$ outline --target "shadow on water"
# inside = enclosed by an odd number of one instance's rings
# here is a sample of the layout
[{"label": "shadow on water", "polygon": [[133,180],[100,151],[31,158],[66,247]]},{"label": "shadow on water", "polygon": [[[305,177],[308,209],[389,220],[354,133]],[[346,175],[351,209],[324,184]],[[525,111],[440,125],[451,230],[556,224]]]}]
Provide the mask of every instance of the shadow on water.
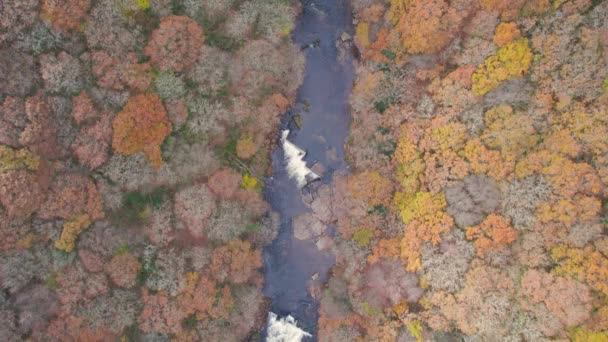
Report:
[{"label": "shadow on water", "polygon": [[[295,43],[303,47],[306,58],[306,69],[303,83],[298,91],[297,105],[286,114],[281,129],[292,129],[288,139],[307,152],[306,160],[309,166],[316,162],[323,166],[325,170],[320,182],[329,183],[333,172],[346,170],[347,165],[344,159],[344,144],[348,135],[350,119],[348,101],[354,77],[353,58],[350,50],[336,47],[343,33],[353,34],[351,11],[348,0],[304,0],[303,11],[292,37]],[[308,210],[302,200],[302,191],[296,185],[288,176],[285,167],[283,152],[279,145],[272,154],[273,176],[266,180],[265,198],[281,216],[281,225],[278,237],[264,252],[265,274],[265,295],[272,299],[270,310],[281,316],[292,315],[298,322],[298,326],[316,336],[318,313],[318,305],[308,292],[312,275],[318,274],[317,282],[325,282],[328,271],[334,263],[334,256],[318,250],[314,241],[301,241],[293,238],[292,218]],[[293,123],[301,120],[301,125]],[[294,120],[297,115],[300,119]]]}]

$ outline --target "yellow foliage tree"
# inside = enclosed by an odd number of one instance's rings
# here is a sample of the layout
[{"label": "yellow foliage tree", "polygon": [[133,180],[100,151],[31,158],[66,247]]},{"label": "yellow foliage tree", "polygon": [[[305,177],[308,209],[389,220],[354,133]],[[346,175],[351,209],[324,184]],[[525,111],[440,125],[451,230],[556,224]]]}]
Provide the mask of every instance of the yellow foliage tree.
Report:
[{"label": "yellow foliage tree", "polygon": [[530,67],[533,57],[533,55],[526,38],[520,38],[505,45],[498,50],[497,54],[489,57],[480,65],[472,76],[472,88],[473,92],[479,95],[483,95],[496,88],[504,81],[521,76],[527,72]]},{"label": "yellow foliage tree", "polygon": [[258,188],[259,184],[258,180],[254,177],[253,177],[248,174],[244,174],[242,178],[242,181],[241,186],[245,189],[254,189]]},{"label": "yellow foliage tree", "polygon": [[589,246],[583,249],[579,248],[569,248],[563,244],[556,247],[551,250],[551,258],[559,265],[553,270],[557,274],[570,276],[580,281],[584,281],[595,290],[601,292],[608,297],[608,259],[600,252]]},{"label": "yellow foliage tree", "polygon": [[409,195],[399,192],[395,195],[394,202],[401,215],[403,222],[407,224],[415,219],[420,219],[424,220],[428,217],[433,217],[438,212],[442,211],[446,205],[445,195],[443,193],[433,194],[429,192],[418,192],[413,195]]},{"label": "yellow foliage tree", "polygon": [[5,173],[9,171],[22,169],[26,168],[32,171],[37,170],[40,164],[40,158],[35,154],[31,152],[26,148],[20,149],[14,149],[8,146],[0,145],[0,174]]},{"label": "yellow foliage tree", "polygon": [[78,237],[91,223],[90,219],[88,215],[85,214],[76,216],[65,222],[63,226],[63,230],[59,240],[55,241],[55,247],[59,249],[69,253],[73,250],[75,246],[75,242]]},{"label": "yellow foliage tree", "polygon": [[415,271],[421,268],[420,255],[420,250],[424,242],[431,242],[437,245],[441,240],[441,234],[451,230],[454,223],[452,218],[443,211],[446,205],[445,195],[442,193],[433,194],[429,192],[420,192],[409,196],[402,193],[397,193],[395,197],[395,204],[401,215],[403,222],[407,224],[403,238],[401,242],[401,257],[408,271]]},{"label": "yellow foliage tree", "polygon": [[363,49],[367,48],[370,44],[369,37],[369,24],[365,22],[361,22],[356,26],[355,35],[355,40],[358,46]]},{"label": "yellow foliage tree", "polygon": [[423,176],[425,169],[425,165],[421,155],[416,146],[407,136],[404,131],[397,145],[393,158],[397,172],[397,177],[401,187],[401,192],[404,194],[413,194],[419,190],[419,188],[423,181]]},{"label": "yellow foliage tree", "polygon": [[484,119],[486,126],[484,133],[481,138],[488,147],[501,150],[503,156],[507,156],[511,155],[516,158],[522,155],[534,146],[539,141],[539,137],[533,125],[532,119],[527,115],[515,112],[511,106],[507,105],[501,105],[490,108],[485,114]]}]

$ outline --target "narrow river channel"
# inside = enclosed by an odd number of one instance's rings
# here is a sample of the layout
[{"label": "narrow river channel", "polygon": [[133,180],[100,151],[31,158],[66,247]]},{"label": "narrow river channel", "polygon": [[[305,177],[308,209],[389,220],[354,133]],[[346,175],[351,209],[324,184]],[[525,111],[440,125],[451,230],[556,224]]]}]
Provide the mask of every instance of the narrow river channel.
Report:
[{"label": "narrow river channel", "polygon": [[[305,341],[316,341],[318,304],[311,295],[309,289],[312,284],[320,285],[324,283],[334,262],[334,255],[320,251],[313,240],[299,240],[294,238],[292,224],[293,218],[310,210],[303,202],[303,194],[314,197],[319,184],[331,182],[333,172],[344,172],[347,167],[344,157],[344,147],[348,134],[350,119],[348,101],[354,77],[353,55],[346,42],[353,32],[351,10],[348,0],[304,0],[302,13],[291,38],[304,49],[306,64],[304,81],[298,92],[296,106],[285,114],[281,130],[290,129],[288,140],[308,153],[304,159],[310,168],[315,162],[323,170],[320,181],[301,189],[286,171],[284,152],[279,144],[272,155],[273,175],[266,182],[265,198],[281,216],[281,226],[278,238],[264,251],[265,295],[272,299],[270,310],[280,317],[292,316],[297,322],[298,327],[311,334]],[[330,229],[325,234],[332,234]]]}]

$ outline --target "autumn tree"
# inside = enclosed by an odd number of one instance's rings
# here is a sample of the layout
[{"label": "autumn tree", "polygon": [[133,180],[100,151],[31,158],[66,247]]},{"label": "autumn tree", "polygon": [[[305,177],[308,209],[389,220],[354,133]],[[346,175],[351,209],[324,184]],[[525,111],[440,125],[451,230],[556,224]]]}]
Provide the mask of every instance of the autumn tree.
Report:
[{"label": "autumn tree", "polygon": [[152,294],[145,287],[142,291],[142,300],[144,304],[143,309],[137,319],[137,321],[142,332],[147,333],[174,334],[179,333],[182,329],[181,323],[187,316],[187,312],[180,309],[179,304],[174,300],[162,291]]},{"label": "autumn tree", "polygon": [[131,154],[143,152],[154,167],[158,168],[163,164],[160,147],[166,136],[171,132],[171,124],[168,119],[163,105],[160,99],[156,95],[150,94],[146,95],[136,95],[131,97],[123,109],[114,119],[113,124],[113,133],[112,146],[118,152],[124,154]]},{"label": "autumn tree", "polygon": [[151,67],[149,62],[143,63],[138,63],[138,59],[135,53],[130,53],[124,56],[117,57],[103,50],[93,51],[91,55],[92,67],[92,71],[98,85],[102,87],[114,90],[122,90],[129,88],[133,90],[142,92],[148,89],[152,81]]}]

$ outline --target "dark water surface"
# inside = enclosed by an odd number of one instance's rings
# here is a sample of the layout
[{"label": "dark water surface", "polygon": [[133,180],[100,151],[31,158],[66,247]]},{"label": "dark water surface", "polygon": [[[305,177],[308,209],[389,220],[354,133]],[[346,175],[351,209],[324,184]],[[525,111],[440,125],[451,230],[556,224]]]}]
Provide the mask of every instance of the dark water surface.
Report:
[{"label": "dark water surface", "polygon": [[[307,152],[306,159],[309,167],[316,161],[326,169],[320,182],[330,182],[332,173],[345,170],[347,165],[344,159],[344,144],[347,138],[350,120],[348,101],[354,78],[353,57],[349,49],[339,49],[336,44],[341,38],[342,33],[346,32],[352,36],[352,17],[348,0],[302,0],[303,12],[292,35],[294,42],[305,48],[306,66],[304,81],[298,92],[296,106],[286,114],[281,129],[292,129],[288,139]],[[287,175],[281,145],[272,153],[273,176],[266,180],[265,198],[281,216],[281,226],[278,238],[264,251],[265,295],[271,298],[271,311],[282,317],[291,314],[298,322],[298,326],[313,335],[316,339],[318,304],[309,294],[310,277],[318,273],[317,282],[324,282],[334,261],[333,255],[317,250],[314,241],[299,241],[294,238],[291,224],[292,218],[308,210],[302,200],[302,193],[309,189],[300,190]],[[294,124],[293,116],[300,114],[301,129]]]}]

